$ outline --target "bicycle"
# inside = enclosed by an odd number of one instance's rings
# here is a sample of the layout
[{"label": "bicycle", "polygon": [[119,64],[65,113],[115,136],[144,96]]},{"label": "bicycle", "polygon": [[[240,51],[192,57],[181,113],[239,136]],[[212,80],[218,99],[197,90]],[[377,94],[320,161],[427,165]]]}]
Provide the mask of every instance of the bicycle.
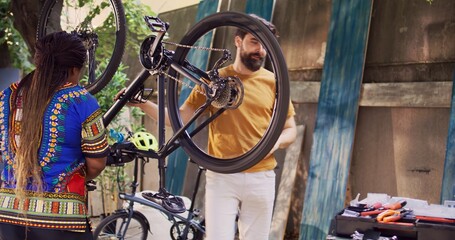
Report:
[{"label": "bicycle", "polygon": [[[131,194],[121,190],[120,181],[117,181],[118,187],[120,191],[119,198],[128,202],[128,206],[124,209],[120,209],[100,221],[93,234],[95,239],[147,239],[148,232],[150,232],[150,225],[146,217],[140,212],[134,209],[134,204],[139,203],[157,210],[161,212],[172,224],[170,230],[170,236],[172,240],[185,239],[202,240],[205,232],[204,220],[200,215],[200,210],[195,208],[195,202],[202,173],[206,169],[199,167],[196,179],[196,183],[192,194],[190,207],[187,209],[183,208],[187,213],[187,217],[180,215],[184,211],[176,211],[158,202],[149,200],[136,196],[136,192],[138,185],[138,164],[141,163],[143,168],[146,163],[148,163],[150,158],[156,158],[154,151],[142,151],[137,149],[135,145],[128,141],[125,142],[117,143],[112,146],[112,152],[108,161],[108,166],[122,166],[127,163],[134,161],[133,178],[131,184]],[[174,200],[179,198],[179,197],[168,194],[166,196],[160,195],[159,200],[164,201],[172,196]],[[148,194],[152,197],[160,193],[165,193],[163,188],[159,193],[143,192],[143,195]],[[159,166],[163,166],[163,159],[159,159]],[[183,202],[178,202],[180,207],[184,207]]]},{"label": "bicycle", "polygon": [[[267,27],[258,20],[246,14],[235,12],[221,12],[209,16],[196,23],[185,35],[179,43],[168,42],[163,39],[170,25],[155,17],[144,17],[147,27],[154,33],[142,42],[140,50],[140,61],[144,69],[131,83],[126,89],[122,97],[118,99],[104,115],[104,123],[106,127],[128,101],[141,101],[151,95],[145,92],[144,83],[151,76],[156,76],[158,115],[157,124],[159,149],[147,151],[131,150],[142,156],[147,156],[158,160],[159,176],[159,191],[157,195],[165,202],[175,198],[165,188],[165,181],[166,157],[180,147],[200,166],[206,169],[222,173],[233,173],[245,170],[253,166],[269,153],[279,136],[286,120],[289,103],[289,82],[286,64],[277,40]],[[245,147],[243,152],[234,156],[219,156],[211,154],[207,149],[205,135],[214,119],[222,117],[225,111],[233,111],[242,106],[243,97],[253,94],[255,89],[243,89],[242,76],[220,76],[218,70],[231,60],[231,50],[235,47],[227,44],[224,40],[226,36],[231,36],[238,28],[253,35],[267,52],[266,66],[275,81],[268,83],[273,90],[275,99],[270,105],[270,120],[254,137],[258,139],[256,143]],[[194,113],[188,122],[184,123],[179,111],[179,98],[184,98],[189,89],[205,96],[206,100]],[[91,91],[103,88],[110,81],[98,78],[85,87]],[[165,122],[166,106],[172,128],[174,132],[166,142],[165,135]],[[195,59],[207,58],[211,61],[205,66],[193,62],[192,57],[202,52],[211,54]],[[132,210],[123,210],[127,226],[132,219],[143,219]],[[124,194],[120,196],[131,203],[137,202],[148,204],[147,200]],[[198,47],[200,41],[211,41],[211,47]],[[119,233],[118,238],[123,239],[123,234]],[[205,113],[212,110],[208,117]]]},{"label": "bicycle", "polygon": [[[125,91],[124,97],[116,101],[104,115],[104,123],[106,127],[128,101],[135,96],[141,96],[145,99],[144,83],[151,75],[156,76],[158,96],[159,115],[158,124],[158,141],[160,148],[158,156],[164,158],[181,146],[190,157],[199,165],[210,170],[225,173],[231,173],[243,171],[251,167],[266,156],[278,138],[284,125],[289,104],[289,83],[286,63],[280,47],[276,39],[266,26],[256,19],[248,15],[236,12],[220,12],[204,18],[195,25],[185,34],[180,43],[165,42],[163,39],[170,25],[154,17],[145,17],[146,26],[156,35],[151,35],[142,42],[140,53],[140,61],[144,69],[132,82]],[[241,29],[255,36],[267,52],[266,66],[274,74],[275,82],[269,83],[274,89],[275,100],[271,105],[271,117],[263,132],[256,133],[257,144],[244,147],[244,152],[235,156],[215,156],[209,153],[205,142],[197,139],[207,131],[210,122],[219,117],[226,111],[233,111],[241,105],[243,96],[250,94],[244,91],[241,78],[235,76],[219,77],[218,69],[231,60],[231,50],[235,46],[224,43],[225,36],[233,36],[235,29]],[[194,84],[201,88],[197,93],[205,95],[207,100],[194,114],[188,123],[183,124],[179,109],[179,101],[180,95],[194,88]],[[99,78],[94,79],[85,87],[92,93],[103,88],[110,80],[109,76],[115,72],[116,61],[120,61],[119,53],[123,52],[122,37],[117,36],[115,40],[115,46],[108,66]],[[67,26],[67,28],[83,37],[92,37],[87,46],[88,55],[93,54],[93,48],[91,44],[99,42],[96,33],[97,29],[90,28],[93,15],[90,10],[87,17],[83,14],[76,18],[73,27]],[[51,19],[60,13],[57,9],[62,0],[47,0],[41,15],[37,33],[44,34],[54,27]],[[109,0],[113,6],[115,19],[118,32],[125,32],[121,23],[124,16],[121,1],[117,0]],[[198,58],[210,58],[209,66],[198,66],[186,59],[202,52],[211,53]],[[173,136],[165,143],[165,107],[166,103],[172,128],[174,132]],[[199,42],[203,41],[210,42],[213,36],[212,47],[198,47]],[[203,119],[205,110],[214,109],[210,117]],[[72,7],[71,0],[63,0],[68,8]],[[96,58],[89,58],[89,65],[95,65]],[[176,48],[170,51],[165,45]]]}]

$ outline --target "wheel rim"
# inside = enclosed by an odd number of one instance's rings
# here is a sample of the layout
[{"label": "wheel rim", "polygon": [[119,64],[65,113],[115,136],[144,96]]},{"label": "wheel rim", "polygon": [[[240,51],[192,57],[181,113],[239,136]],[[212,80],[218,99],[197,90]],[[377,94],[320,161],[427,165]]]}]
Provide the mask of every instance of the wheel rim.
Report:
[{"label": "wheel rim", "polygon": [[[185,223],[181,222],[178,222],[173,224],[170,230],[172,240],[176,240],[180,239],[181,235],[183,232],[185,228]],[[185,239],[189,240],[193,240],[196,239],[196,230],[191,226],[188,231],[188,233]]]},{"label": "wheel rim", "polygon": [[[53,32],[62,30],[76,33],[80,36],[86,47],[88,59],[83,71],[83,76],[80,84],[85,87],[93,94],[101,90],[109,81],[112,77],[120,62],[123,54],[125,41],[125,22],[123,9],[119,2],[112,0],[108,1],[96,0],[90,3],[84,3],[84,5],[79,5],[77,0],[54,1],[47,1],[41,15],[38,27],[37,37],[39,38]],[[91,62],[89,59],[95,59]]]},{"label": "wheel rim", "polygon": [[[187,133],[180,139],[180,143],[189,155],[199,164],[211,170],[224,173],[239,172],[247,169],[255,164],[264,157],[273,146],[284,124],[289,101],[289,86],[286,66],[284,62],[284,58],[275,39],[270,39],[271,34],[263,32],[269,30],[262,28],[257,29],[256,25],[250,23],[251,18],[243,14],[233,13],[220,13],[204,22],[204,20],[184,37],[182,43],[191,45],[196,42],[199,37],[206,34],[207,29],[216,28],[215,39],[211,46],[215,48],[226,48],[235,54],[235,48],[233,44],[229,46],[224,45],[227,42],[233,42],[233,31],[238,27],[250,32],[258,33],[260,34],[254,34],[256,38],[261,40],[267,51],[268,61],[272,63],[270,70],[274,73],[276,96],[273,110],[281,109],[283,112],[272,111],[271,119],[267,128],[262,128],[259,138],[256,135],[256,144],[252,146],[242,154],[234,156],[221,156],[210,153],[204,145],[203,138],[199,140],[196,134],[192,139]],[[175,111],[179,106],[177,94],[168,98],[170,109],[171,122],[175,131],[182,126],[178,111]],[[181,93],[181,88],[186,86],[180,82],[170,79],[168,92]],[[182,61],[195,50],[191,50],[180,48],[176,49],[176,57],[177,61]],[[213,59],[218,59],[215,53],[210,56],[212,63],[209,63],[209,70],[213,65]],[[179,74],[171,70],[170,74],[175,77],[179,78]],[[250,93],[245,90],[245,95],[248,99]],[[231,27],[220,27],[227,25]]]},{"label": "wheel rim", "polygon": [[126,222],[127,218],[125,217],[118,217],[120,218],[111,219],[110,221],[106,222],[102,229],[100,230],[97,238],[96,239],[100,240],[107,239],[111,240],[112,239],[125,239],[125,240],[129,239],[133,240],[134,239],[140,240],[145,239],[144,232],[141,221],[140,223],[136,218],[132,218],[128,226],[125,236],[122,238],[120,233],[119,233],[122,223]]}]

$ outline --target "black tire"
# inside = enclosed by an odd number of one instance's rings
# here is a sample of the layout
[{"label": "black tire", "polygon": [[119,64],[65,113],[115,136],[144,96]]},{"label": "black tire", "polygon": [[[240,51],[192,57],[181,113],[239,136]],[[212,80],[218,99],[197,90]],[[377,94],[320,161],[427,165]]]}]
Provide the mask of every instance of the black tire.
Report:
[{"label": "black tire", "polygon": [[125,239],[146,240],[149,229],[149,225],[146,218],[141,213],[134,211],[132,217],[125,235],[123,238],[119,237],[121,233],[119,233],[120,229],[120,226],[128,220],[128,213],[124,211],[116,213],[105,218],[99,223],[95,230],[93,234],[95,240],[110,239],[108,240],[117,239]]},{"label": "black tire", "polygon": [[[88,61],[85,73],[83,84],[88,91],[93,94],[97,93],[107,85],[114,75],[121,61],[125,49],[126,33],[126,21],[123,6],[120,0],[99,1],[99,4],[78,6],[76,2],[82,2],[75,0],[46,0],[39,18],[37,30],[37,39],[38,39],[50,33],[63,30],[69,32],[73,32],[76,28],[83,25],[88,29],[98,35],[98,48],[110,49],[106,51],[95,51],[92,58],[88,51]],[[102,14],[90,15],[95,17],[88,17],[89,13],[93,13],[96,7],[100,7]],[[91,19],[83,24],[81,19]],[[102,56],[100,52],[108,52],[107,55]],[[84,31],[78,29],[76,32],[80,34]],[[107,26],[103,31],[98,27]],[[92,38],[86,38],[85,43],[87,43]],[[92,74],[91,78],[88,77]]]},{"label": "black tire", "polygon": [[[188,130],[178,139],[181,145],[191,158],[200,165],[210,170],[222,173],[232,173],[244,171],[257,163],[269,153],[280,135],[287,117],[287,113],[290,101],[289,94],[289,83],[286,63],[280,47],[275,37],[269,29],[262,23],[256,19],[246,14],[234,12],[222,12],[211,15],[205,18],[192,27],[186,35],[182,38],[181,44],[194,46],[199,38],[217,28],[215,38],[212,44],[212,48],[231,48],[231,52],[235,54],[235,46],[226,47],[226,42],[233,42],[235,29],[239,28],[252,34],[260,41],[267,52],[267,67],[275,76],[275,101],[268,126],[257,143],[244,153],[237,156],[226,158],[222,158],[209,154],[205,149],[207,143],[198,143],[202,138]],[[182,80],[182,81],[169,80],[167,92],[168,94],[168,109],[172,126],[175,132],[182,127],[182,122],[179,110],[179,96],[183,79],[177,71],[170,69],[169,74],[174,78]],[[175,50],[174,61],[180,64],[184,62],[190,52],[189,48],[179,47]],[[209,64],[209,68],[200,68],[205,71],[208,71],[213,64]],[[217,59],[212,53],[211,59]],[[248,93],[248,89],[245,89],[245,97]],[[226,39],[220,42],[220,37]],[[223,37],[223,34],[228,36],[227,38]],[[201,133],[208,131],[198,131]]]}]

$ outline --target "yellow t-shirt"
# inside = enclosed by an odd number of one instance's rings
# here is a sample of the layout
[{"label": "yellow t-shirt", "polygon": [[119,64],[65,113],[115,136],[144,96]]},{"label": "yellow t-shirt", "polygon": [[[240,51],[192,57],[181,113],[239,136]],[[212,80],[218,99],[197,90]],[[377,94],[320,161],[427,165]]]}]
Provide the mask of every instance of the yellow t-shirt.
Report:
[{"label": "yellow t-shirt", "polygon": [[[249,150],[258,143],[269,124],[275,99],[275,77],[273,73],[263,68],[250,75],[242,75],[234,71],[232,65],[219,70],[220,77],[233,76],[237,76],[242,82],[244,89],[244,96],[241,105],[236,109],[229,109],[225,111],[213,121],[209,125],[208,153],[220,158],[233,158]],[[277,163],[272,154],[244,172],[256,172],[274,169]],[[185,102],[196,109],[203,104],[206,100],[205,96],[193,90]],[[296,114],[292,105],[290,104],[287,116],[290,117]],[[212,114],[218,110],[210,105],[209,110]]]}]

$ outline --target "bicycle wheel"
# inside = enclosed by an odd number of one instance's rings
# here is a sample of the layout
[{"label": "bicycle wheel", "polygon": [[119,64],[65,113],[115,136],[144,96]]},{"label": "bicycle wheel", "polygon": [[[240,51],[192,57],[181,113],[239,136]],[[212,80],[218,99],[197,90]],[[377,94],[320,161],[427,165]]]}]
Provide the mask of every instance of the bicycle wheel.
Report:
[{"label": "bicycle wheel", "polygon": [[[232,12],[221,12],[209,16],[202,20],[189,30],[175,51],[174,62],[184,66],[184,70],[192,72],[192,66],[196,66],[202,70],[209,72],[224,53],[221,49],[229,49],[233,56],[237,51],[234,45],[234,33],[239,29],[252,34],[265,50],[266,56],[263,60],[267,71],[262,68],[254,73],[262,76],[251,81],[249,77],[228,71],[232,76],[224,76],[220,83],[210,82],[213,96],[211,104],[204,112],[209,112],[208,117],[203,113],[193,124],[193,130],[187,129],[179,139],[179,143],[192,159],[200,165],[210,170],[223,173],[233,173],[243,171],[253,166],[265,157],[273,147],[280,134],[286,121],[289,104],[289,83],[286,63],[276,38],[265,24],[247,14]],[[170,68],[167,93],[169,117],[174,131],[178,131],[183,126],[179,108],[182,100],[186,99],[188,92],[188,81],[182,76],[181,71],[177,71]],[[210,49],[195,48],[201,42],[209,43],[212,38]],[[210,59],[206,67],[197,63],[201,59]],[[208,95],[200,87],[196,87],[195,94]],[[209,52],[209,56],[200,55],[195,57],[200,52]],[[229,66],[234,60],[225,62],[222,66]],[[255,86],[254,82],[259,83],[262,87]],[[191,66],[187,64],[185,68],[185,62],[191,62]],[[207,141],[207,134],[212,139]],[[238,149],[229,150],[233,146]]]},{"label": "bicycle wheel", "polygon": [[[195,227],[193,226],[189,226],[188,232],[185,239],[184,235],[183,237],[183,233],[184,231],[186,226],[185,222],[180,221],[173,224],[170,229],[170,234],[171,240],[177,240],[181,239],[192,240],[202,240],[204,236],[204,233],[199,230]],[[200,226],[204,226],[204,221],[202,221]]]},{"label": "bicycle wheel", "polygon": [[88,60],[81,83],[90,93],[94,94],[101,90],[112,78],[120,63],[124,52],[126,37],[126,21],[123,6],[120,0],[111,0],[107,1],[99,0],[90,1],[68,0],[46,0],[40,15],[37,32],[37,38],[40,38],[52,32],[64,30],[64,31],[77,33],[82,40],[87,49]]},{"label": "bicycle wheel", "polygon": [[95,240],[110,239],[127,239],[142,240],[146,240],[149,228],[149,226],[144,216],[139,213],[134,211],[133,215],[129,224],[126,232],[124,236],[122,236],[122,231],[121,231],[124,227],[128,220],[128,212],[122,212],[116,213],[103,219],[96,228],[93,235]]}]

